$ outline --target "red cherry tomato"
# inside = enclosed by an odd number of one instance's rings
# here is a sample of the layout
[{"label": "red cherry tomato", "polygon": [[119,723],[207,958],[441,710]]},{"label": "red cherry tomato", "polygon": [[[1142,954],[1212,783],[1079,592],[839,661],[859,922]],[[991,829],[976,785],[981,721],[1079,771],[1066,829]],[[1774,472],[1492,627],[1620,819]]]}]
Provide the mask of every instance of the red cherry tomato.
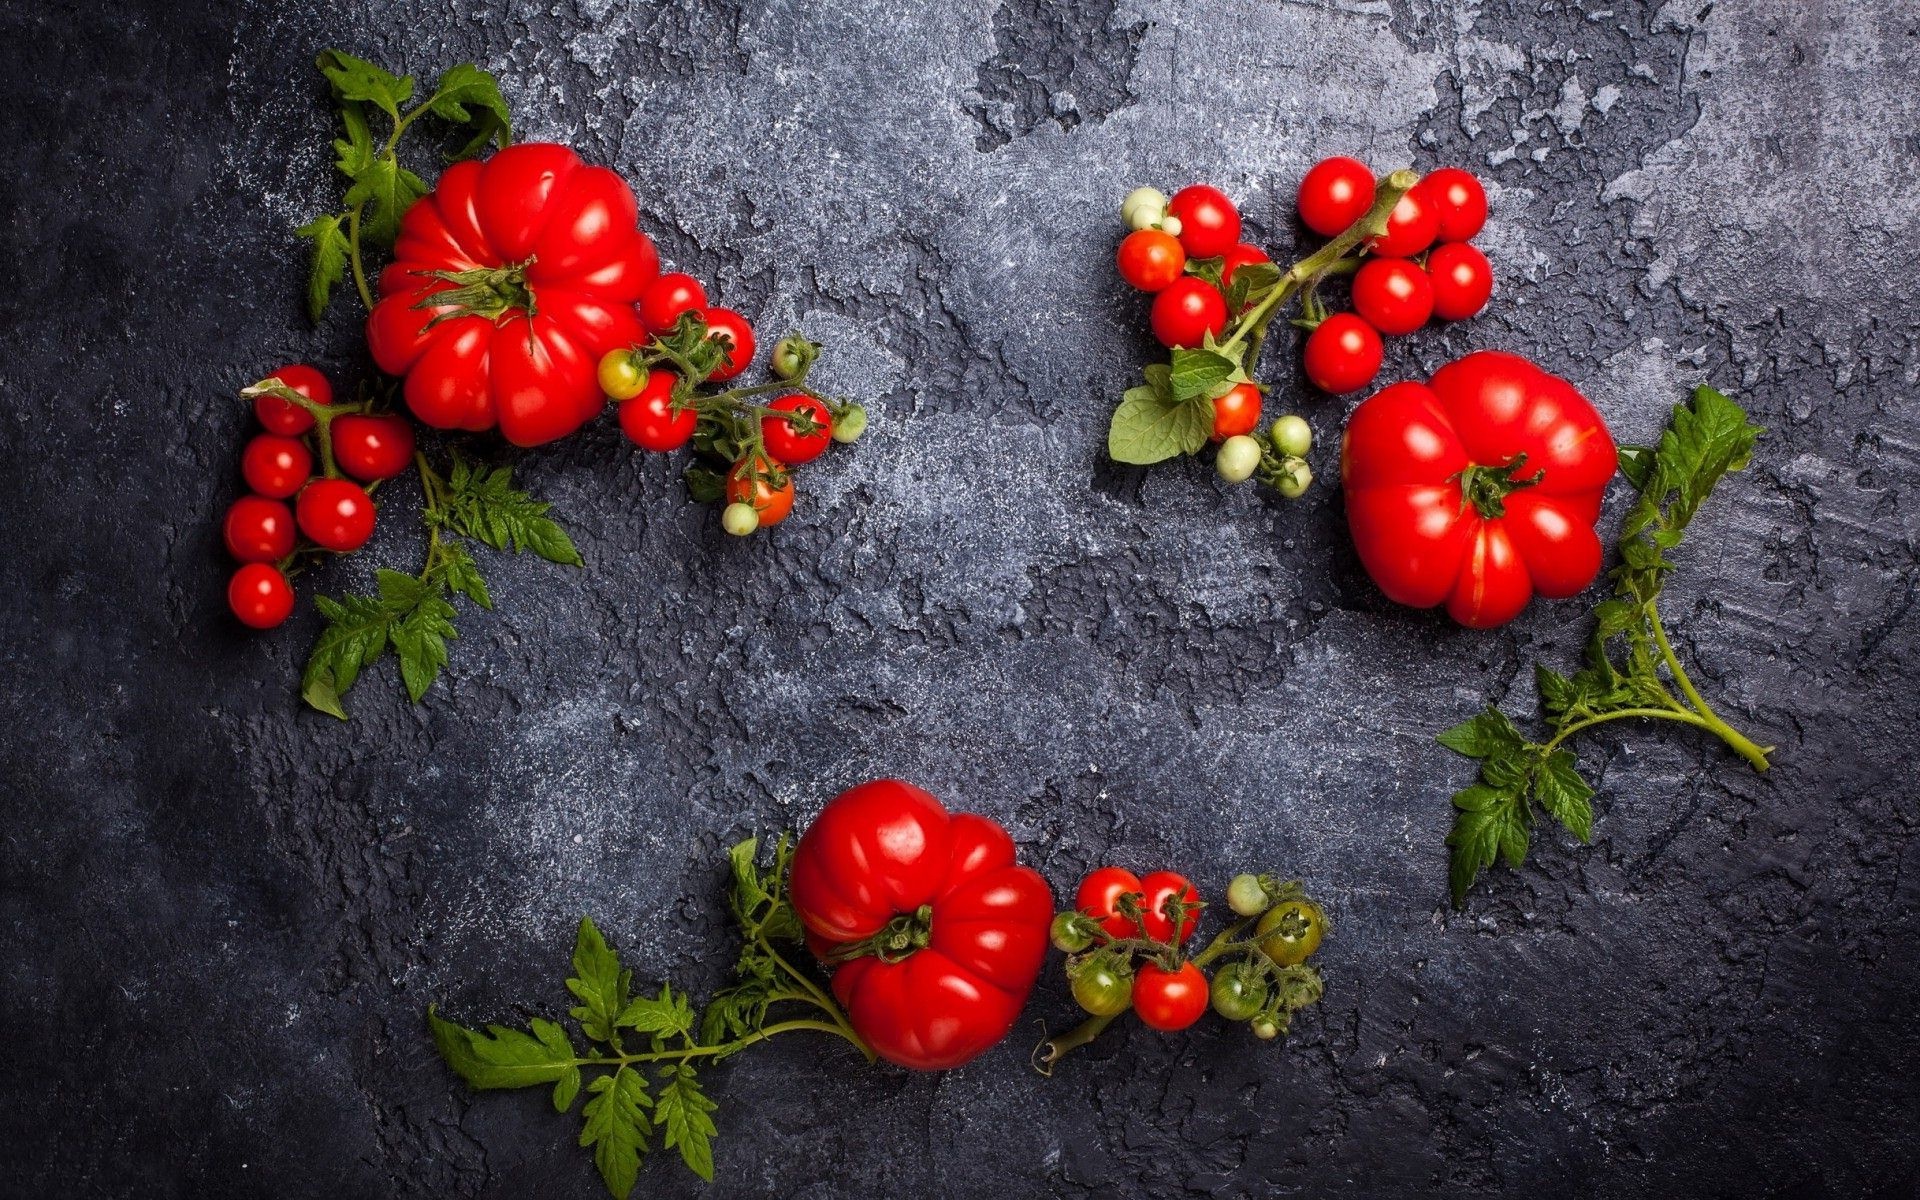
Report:
[{"label": "red cherry tomato", "polygon": [[[768,527],[779,523],[790,514],[795,499],[795,492],[791,473],[786,473],[777,488],[763,478],[748,478],[747,460],[743,459],[728,474],[726,494],[728,501],[734,503],[745,502],[751,504],[759,516],[759,527]],[[781,464],[762,458],[759,463],[764,471],[785,472]]]},{"label": "red cherry tomato", "polygon": [[931,794],[898,780],[880,780],[856,786],[830,802],[802,837],[793,854],[789,897],[813,947],[825,957],[852,951],[881,933],[906,933],[912,948],[887,954],[861,953],[834,969],[831,984],[852,1025],[883,1058],[904,1067],[930,1070],[957,1067],[994,1046],[1012,1027],[1045,961],[1053,904],[1045,879],[1016,862],[1015,844],[1003,828],[982,816],[949,812]]},{"label": "red cherry tomato", "polygon": [[1474,175],[1460,168],[1448,167],[1439,169],[1424,177],[1417,187],[1424,192],[1437,217],[1438,237],[1442,242],[1464,242],[1476,236],[1484,226],[1488,213],[1488,202],[1483,186]]},{"label": "red cherry tomato", "polygon": [[[1181,896],[1186,902],[1198,904],[1200,898],[1191,883],[1178,873],[1167,871],[1156,871],[1141,878],[1141,889],[1146,897],[1143,905],[1145,926],[1149,936],[1160,941],[1173,941],[1174,922],[1164,914],[1163,907],[1169,896]],[[1190,939],[1197,927],[1198,919],[1197,915],[1186,918],[1181,928],[1181,942]]]},{"label": "red cherry tomato", "polygon": [[1344,394],[1366,387],[1377,375],[1382,365],[1384,349],[1379,332],[1352,313],[1337,313],[1326,318],[1307,337],[1304,352],[1304,373],[1316,387],[1333,394]]},{"label": "red cherry tomato", "polygon": [[739,375],[751,362],[755,355],[756,345],[752,328],[740,313],[723,307],[707,307],[702,314],[708,326],[708,338],[724,335],[731,341],[731,347],[724,357],[723,363],[707,377],[712,381],[725,381]]},{"label": "red cherry tomato", "polygon": [[1179,240],[1159,229],[1141,229],[1130,234],[1120,243],[1116,256],[1117,269],[1124,281],[1136,289],[1150,293],[1162,290],[1181,277],[1186,263],[1186,253]]},{"label": "red cherry tomato", "polygon": [[1241,383],[1213,400],[1214,414],[1211,441],[1218,443],[1229,437],[1250,433],[1258,425],[1261,413],[1262,401],[1260,390],[1251,383]]},{"label": "red cherry tomato", "polygon": [[1602,548],[1593,527],[1607,486],[1617,467],[1616,448],[1599,414],[1571,385],[1516,355],[1489,351],[1469,355],[1436,371],[1429,384],[1399,383],[1364,400],[1348,421],[1340,459],[1349,528],[1364,568],[1390,600],[1420,608],[1444,603],[1454,620],[1473,628],[1495,627],[1517,616],[1535,592],[1555,599],[1575,595],[1591,584],[1602,564]]},{"label": "red cherry tomato", "polygon": [[249,488],[259,495],[275,499],[283,499],[298,491],[312,474],[312,456],[304,444],[296,438],[264,433],[253,438],[244,449],[242,459],[242,474]]},{"label": "red cherry tomato", "polygon": [[1322,160],[1303,177],[1297,194],[1297,209],[1303,222],[1312,232],[1331,238],[1344,231],[1366,214],[1374,202],[1376,187],[1374,175],[1367,165],[1351,157],[1338,156]]},{"label": "red cherry tomato", "polygon": [[1422,252],[1432,245],[1438,234],[1438,213],[1426,194],[1417,186],[1403,195],[1389,215],[1385,233],[1371,244],[1372,253],[1383,258],[1409,258]]},{"label": "red cherry tomato", "polygon": [[399,414],[349,415],[334,419],[330,425],[334,457],[337,465],[350,476],[368,482],[391,478],[405,471],[414,453],[415,441],[412,425]]},{"label": "red cherry tomato", "polygon": [[832,418],[828,407],[816,398],[803,393],[789,393],[774,400],[767,406],[775,411],[801,414],[814,422],[816,428],[813,433],[802,434],[786,419],[769,416],[761,420],[763,442],[767,450],[777,461],[790,465],[798,465],[817,459],[832,442]]},{"label": "red cherry tomato", "polygon": [[1426,270],[1431,279],[1434,314],[1443,320],[1454,321],[1471,318],[1483,310],[1490,298],[1493,287],[1491,266],[1484,254],[1469,244],[1459,242],[1442,244],[1434,249],[1428,257]]},{"label": "red cherry tomato", "polygon": [[1230,199],[1221,191],[1206,185],[1192,185],[1175,193],[1168,203],[1167,212],[1181,222],[1179,240],[1189,257],[1199,259],[1224,256],[1239,240],[1241,225],[1240,215]]},{"label": "red cherry tomato", "polygon": [[[254,398],[254,411],[262,426],[271,433],[283,436],[297,436],[314,427],[314,418],[307,410],[278,397],[263,395]],[[302,396],[319,404],[330,405],[332,401],[332,390],[329,382],[319,371],[309,365],[297,364],[280,368],[270,377]]]},{"label": "red cherry tomato", "polygon": [[1356,314],[1382,334],[1397,336],[1411,334],[1425,325],[1434,311],[1433,282],[1419,265],[1407,259],[1391,258],[1373,258],[1364,263],[1355,275],[1352,286],[1352,302]]},{"label": "red cherry tomato", "polygon": [[231,578],[227,593],[230,610],[244,624],[255,629],[270,629],[283,623],[291,613],[294,602],[294,594],[284,574],[274,566],[256,562],[241,566]]},{"label": "red cherry tomato", "polygon": [[1210,986],[1203,972],[1190,961],[1182,963],[1176,971],[1168,971],[1154,962],[1143,963],[1136,970],[1132,995],[1133,1008],[1143,1023],[1153,1029],[1169,1032],[1185,1029],[1197,1022],[1207,1009],[1210,1001]]},{"label": "red cherry tomato", "polygon": [[1131,938],[1140,936],[1140,926],[1118,912],[1119,897],[1129,893],[1143,893],[1142,881],[1133,873],[1122,868],[1109,866],[1093,870],[1082,881],[1076,893],[1074,905],[1076,910],[1099,922],[1109,936],[1117,938]]},{"label": "red cherry tomato", "polygon": [[1228,316],[1225,299],[1214,286],[1194,276],[1184,276],[1155,295],[1149,321],[1155,335],[1165,346],[1191,348],[1200,346],[1208,334],[1218,336],[1225,327]]},{"label": "red cherry tomato", "polygon": [[223,524],[224,541],[231,556],[243,563],[269,563],[284,559],[293,552],[296,540],[294,516],[287,505],[278,500],[249,495],[238,498],[228,511]]},{"label": "red cherry tomato", "polygon": [[296,501],[295,512],[300,531],[322,548],[337,552],[349,552],[358,549],[369,540],[374,530],[375,506],[363,488],[351,481],[340,479],[320,479],[308,484],[300,493]]},{"label": "red cherry tomato", "polygon": [[673,391],[680,378],[672,372],[654,368],[649,374],[639,393],[619,405],[617,412],[621,429],[631,441],[645,449],[657,452],[668,452],[684,446],[695,435],[699,415],[690,407],[674,413],[672,405]]},{"label": "red cherry tomato", "polygon": [[697,279],[683,272],[675,272],[658,276],[641,294],[635,308],[648,333],[663,335],[672,331],[683,312],[703,310],[707,305],[707,296],[704,288]]},{"label": "red cherry tomato", "polygon": [[1236,270],[1240,267],[1254,263],[1269,263],[1272,259],[1262,248],[1245,243],[1241,243],[1229,249],[1223,257],[1222,270],[1223,284],[1231,285]]}]

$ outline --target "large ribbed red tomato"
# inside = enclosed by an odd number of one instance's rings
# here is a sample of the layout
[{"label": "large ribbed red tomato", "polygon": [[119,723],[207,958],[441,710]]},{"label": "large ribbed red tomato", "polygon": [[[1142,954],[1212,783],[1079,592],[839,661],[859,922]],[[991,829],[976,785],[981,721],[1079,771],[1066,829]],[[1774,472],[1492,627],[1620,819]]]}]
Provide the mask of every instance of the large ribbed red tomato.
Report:
[{"label": "large ribbed red tomato", "polygon": [[368,344],[381,370],[406,377],[405,400],[418,419],[434,427],[479,430],[497,427],[509,441],[525,447],[573,433],[606,404],[595,371],[605,352],[647,339],[632,304],[658,273],[658,253],[637,226],[637,204],[627,184],[610,169],[585,165],[572,151],[559,145],[528,143],[506,147],[484,163],[465,161],[447,168],[435,190],[412,206],[402,219],[393,262],[380,276],[380,299],[367,320]]},{"label": "large ribbed red tomato", "polygon": [[830,803],[803,836],[793,855],[790,896],[816,954],[836,966],[831,985],[856,1030],[882,1058],[916,1069],[948,1069],[965,1063],[1003,1039],[1017,1017],[1044,961],[1053,913],[1051,891],[1038,873],[1016,864],[1014,842],[1000,825],[974,814],[951,814],[929,793],[898,780],[879,780],[853,787]]},{"label": "large ribbed red tomato", "polygon": [[1427,385],[1400,382],[1362,402],[1349,421],[1340,456],[1349,524],[1362,563],[1383,592],[1397,602],[1424,608],[1444,603],[1454,620],[1477,629],[1500,625],[1517,616],[1535,592],[1554,599],[1574,595],[1593,583],[1603,554],[1594,529],[1605,488],[1617,468],[1616,448],[1601,417],[1577,389],[1517,355],[1484,350],[1442,367]]}]

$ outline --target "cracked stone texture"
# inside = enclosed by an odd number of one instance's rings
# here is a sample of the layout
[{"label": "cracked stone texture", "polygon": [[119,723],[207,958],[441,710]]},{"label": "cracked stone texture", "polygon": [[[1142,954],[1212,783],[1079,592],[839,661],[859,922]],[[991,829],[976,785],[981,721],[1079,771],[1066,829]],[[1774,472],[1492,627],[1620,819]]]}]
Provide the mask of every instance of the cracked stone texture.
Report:
[{"label": "cracked stone texture", "polygon": [[[1914,273],[1920,12],[1904,0],[1119,2],[759,3],[159,4],[6,8],[4,241],[0,693],[6,1055],[0,1189],[6,1196],[592,1197],[599,1184],[543,1093],[467,1095],[438,1064],[420,1015],[431,1000],[466,1020],[557,1014],[572,923],[593,913],[642,976],[710,985],[732,955],[717,913],[719,848],[744,833],[800,826],[843,785],[895,773],[1003,821],[1059,890],[1097,862],[1188,868],[1211,892],[1248,866],[1302,875],[1333,909],[1326,1001],[1274,1047],[1213,1021],[1174,1038],[1123,1026],[1046,1081],[1026,1067],[1027,1045],[1071,1008],[1051,971],[1014,1038],[966,1069],[933,1077],[865,1068],[817,1040],[781,1038],[708,1073],[722,1106],[713,1188],[660,1160],[642,1177],[646,1195],[1913,1196],[1920,1170],[1915,879],[1920,443]],[[351,725],[300,710],[291,687],[316,625],[309,605],[279,634],[246,637],[224,616],[218,527],[248,425],[233,390],[285,360],[317,360],[345,385],[369,373],[347,303],[316,332],[301,317],[294,226],[337,196],[313,54],[331,45],[427,75],[469,58],[498,72],[526,137],[564,140],[631,179],[663,252],[768,331],[796,323],[829,344],[824,381],[874,407],[868,439],[805,470],[797,515],[771,536],[737,542],[607,426],[514,461],[575,532],[587,569],[489,558],[496,611],[465,614],[445,681],[411,708],[386,664],[351,694]],[[1465,163],[1489,180],[1498,295],[1481,320],[1395,342],[1388,374],[1413,377],[1472,347],[1518,349],[1583,386],[1625,440],[1645,440],[1698,380],[1736,392],[1771,432],[1698,519],[1666,610],[1712,697],[1778,756],[1767,777],[1685,732],[1614,726],[1579,745],[1600,788],[1593,848],[1543,830],[1525,869],[1497,872],[1460,914],[1443,904],[1446,796],[1470,771],[1430,737],[1489,698],[1530,711],[1532,659],[1567,660],[1585,637],[1581,603],[1542,604],[1490,635],[1386,604],[1357,569],[1333,487],[1289,505],[1217,485],[1204,463],[1120,470],[1102,457],[1106,413],[1150,351],[1142,303],[1111,276],[1117,200],[1132,185],[1212,181],[1242,200],[1253,234],[1285,256],[1292,187],[1311,160],[1340,151],[1386,166]],[[397,495],[373,549],[300,583],[336,592],[418,556],[409,496]],[[1307,394],[1283,353],[1269,375],[1320,434],[1314,465],[1330,481],[1343,403]]]}]

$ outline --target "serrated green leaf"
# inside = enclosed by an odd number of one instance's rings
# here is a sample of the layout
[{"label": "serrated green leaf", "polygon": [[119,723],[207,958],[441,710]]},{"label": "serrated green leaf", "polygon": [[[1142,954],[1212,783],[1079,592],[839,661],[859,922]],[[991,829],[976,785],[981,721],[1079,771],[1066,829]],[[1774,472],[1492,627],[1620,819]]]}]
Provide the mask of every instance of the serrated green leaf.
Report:
[{"label": "serrated green leaf", "polygon": [[[1453,903],[1457,907],[1463,904],[1466,894],[1481,871],[1491,867],[1511,840],[1510,831],[1522,823],[1523,798],[1516,789],[1497,790],[1476,785],[1455,795],[1455,822],[1446,842],[1450,849],[1450,880]],[[1520,828],[1520,849],[1524,852],[1524,830]]]},{"label": "serrated green leaf", "polygon": [[593,1148],[596,1165],[609,1192],[619,1200],[626,1200],[635,1186],[641,1162],[651,1146],[652,1122],[646,1110],[653,1105],[644,1077],[630,1067],[622,1065],[614,1074],[597,1076],[588,1087],[591,1097],[583,1109],[584,1122],[579,1145]]},{"label": "serrated green leaf", "polygon": [[1174,402],[1210,399],[1217,386],[1229,380],[1237,371],[1239,363],[1210,349],[1189,349],[1177,348],[1172,351],[1169,380],[1170,395]]},{"label": "serrated green leaf", "polygon": [[582,566],[582,558],[564,530],[547,515],[552,505],[536,500],[511,485],[511,467],[468,467],[458,462],[449,478],[448,496],[441,514],[447,525],[456,532],[500,550],[530,551],[549,561],[565,565]]},{"label": "serrated green leaf", "polygon": [[324,214],[296,230],[297,235],[312,242],[307,296],[309,318],[316,324],[320,321],[329,302],[334,288],[344,279],[348,268],[351,247],[343,228],[344,214]]},{"label": "serrated green leaf", "polygon": [[457,64],[442,74],[425,108],[434,115],[459,125],[475,127],[474,138],[452,157],[463,158],[476,153],[490,141],[497,140],[502,148],[511,142],[511,116],[493,75],[472,63]]},{"label": "serrated green leaf", "polygon": [[595,1041],[617,1045],[619,1020],[628,1005],[631,977],[622,967],[616,954],[607,943],[591,919],[583,916],[578,928],[572,961],[573,975],[566,980],[566,987],[582,1004],[570,1011],[587,1035]]},{"label": "serrated green leaf", "polygon": [[370,168],[376,158],[372,136],[363,105],[357,102],[343,102],[339,109],[346,135],[345,139],[334,139],[333,146],[336,156],[336,167],[350,180],[356,180]]},{"label": "serrated green leaf", "polygon": [[380,598],[348,594],[337,600],[323,596],[315,597],[316,608],[328,622],[315,641],[303,674],[302,696],[310,706],[344,720],[348,718],[340,699],[352,687],[361,671],[385,651],[394,615]]},{"label": "serrated green leaf", "polygon": [[490,594],[475,562],[462,543],[448,540],[442,543],[442,572],[447,587],[456,593],[463,595],[483,609],[492,609]]},{"label": "serrated green leaf", "polygon": [[535,1018],[528,1032],[491,1024],[483,1031],[470,1030],[440,1017],[431,1006],[427,1015],[433,1039],[444,1060],[467,1085],[476,1089],[516,1088],[556,1083],[556,1105],[561,1088],[579,1089],[579,1073],[576,1054],[564,1030],[553,1022]]},{"label": "serrated green leaf", "polygon": [[421,596],[412,608],[396,621],[389,634],[391,644],[399,660],[403,681],[412,701],[419,703],[448,661],[447,639],[458,638],[452,620],[456,611],[436,586],[429,594]]},{"label": "serrated green leaf", "polygon": [[629,1001],[614,1020],[617,1027],[633,1029],[656,1037],[669,1038],[692,1032],[697,1020],[686,994],[674,992],[670,985],[664,984],[656,997],[636,997]]},{"label": "serrated green leaf", "polygon": [[683,474],[690,498],[697,503],[714,503],[724,498],[726,493],[725,477],[721,472],[696,464],[687,466]]},{"label": "serrated green leaf", "polygon": [[361,231],[363,241],[382,249],[391,247],[397,234],[401,218],[407,210],[429,190],[424,182],[412,172],[402,167],[391,155],[374,159],[357,177],[344,199],[349,207],[362,206]]},{"label": "serrated green leaf", "polygon": [[1489,707],[1473,717],[1437,735],[1436,740],[1448,748],[1468,757],[1482,759],[1508,752],[1519,747],[1524,742],[1520,732],[1505,714],[1496,709]]},{"label": "serrated green leaf", "polygon": [[1590,801],[1593,791],[1578,771],[1575,756],[1566,750],[1556,750],[1547,759],[1536,774],[1535,795],[1542,807],[1583,843],[1589,843],[1591,835],[1592,813]]},{"label": "serrated green leaf", "polygon": [[1108,444],[1109,454],[1115,461],[1138,465],[1146,465],[1184,454],[1196,453],[1205,443],[1212,429],[1211,404],[1203,398],[1182,403],[1165,401],[1151,387],[1136,387],[1127,392],[1111,418]]},{"label": "serrated green leaf", "polygon": [[400,117],[400,108],[413,94],[414,82],[411,76],[397,76],[370,62],[336,49],[328,49],[319,54],[316,65],[333,86],[336,97],[345,101],[366,101],[374,104],[396,120]]},{"label": "serrated green leaf", "polygon": [[714,1179],[711,1140],[718,1132],[709,1114],[719,1107],[701,1089],[694,1068],[684,1062],[665,1069],[662,1073],[654,1111],[654,1120],[664,1132],[664,1146],[678,1149],[686,1166],[707,1183]]}]

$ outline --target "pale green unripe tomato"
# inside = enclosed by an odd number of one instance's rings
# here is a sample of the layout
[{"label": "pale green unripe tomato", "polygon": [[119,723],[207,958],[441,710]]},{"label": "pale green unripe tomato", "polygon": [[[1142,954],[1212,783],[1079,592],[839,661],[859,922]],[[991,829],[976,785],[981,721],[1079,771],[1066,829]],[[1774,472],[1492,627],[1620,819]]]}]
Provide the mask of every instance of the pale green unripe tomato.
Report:
[{"label": "pale green unripe tomato", "polygon": [[868,422],[867,410],[859,404],[851,404],[834,416],[832,423],[832,436],[835,441],[844,444],[854,443],[866,430]]},{"label": "pale green unripe tomato", "polygon": [[1290,457],[1282,461],[1282,471],[1275,485],[1280,494],[1289,499],[1295,499],[1303,495],[1312,482],[1313,473],[1309,465],[1302,459]]},{"label": "pale green unripe tomato", "polygon": [[1237,435],[1224,440],[1216,455],[1216,469],[1221,478],[1230,483],[1240,483],[1251,477],[1261,462],[1261,449],[1259,443],[1251,436]]},{"label": "pale green unripe tomato", "polygon": [[1276,420],[1270,432],[1274,447],[1282,456],[1302,457],[1308,453],[1312,444],[1311,428],[1303,418],[1294,414],[1286,414]]},{"label": "pale green unripe tomato", "polygon": [[1155,227],[1164,215],[1168,198],[1156,188],[1142,186],[1134,189],[1123,199],[1122,212],[1123,220],[1130,230],[1140,230]]},{"label": "pale green unripe tomato", "polygon": [[1250,873],[1243,873],[1234,877],[1230,883],[1227,892],[1228,906],[1238,915],[1244,917],[1257,916],[1269,907],[1269,898],[1258,877]]},{"label": "pale green unripe tomato", "polygon": [[737,536],[747,536],[756,531],[760,523],[759,514],[751,504],[743,502],[736,502],[727,505],[723,511],[722,518],[723,527],[727,533]]}]

